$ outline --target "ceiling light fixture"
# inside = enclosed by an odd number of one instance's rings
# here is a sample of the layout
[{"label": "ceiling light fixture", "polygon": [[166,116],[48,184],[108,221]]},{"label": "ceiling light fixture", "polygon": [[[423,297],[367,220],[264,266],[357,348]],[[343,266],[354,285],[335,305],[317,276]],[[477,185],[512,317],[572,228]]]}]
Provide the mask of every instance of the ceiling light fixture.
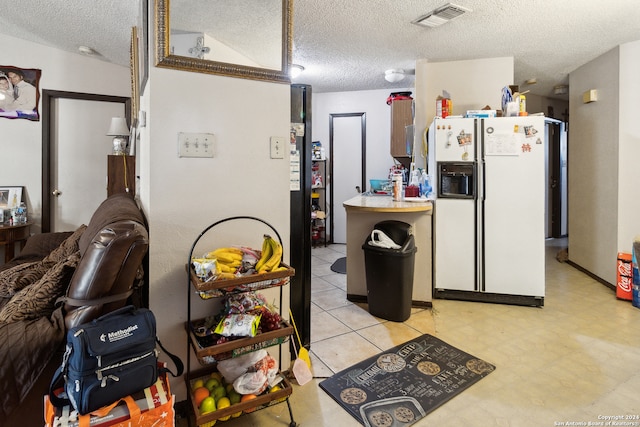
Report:
[{"label": "ceiling light fixture", "polygon": [[537,80],[536,78],[532,78],[525,81],[525,83],[529,85],[537,84]]},{"label": "ceiling light fixture", "polygon": [[298,77],[305,69],[303,66],[296,64],[291,64],[289,71],[289,75],[291,79],[294,79]]},{"label": "ceiling light fixture", "polygon": [[82,54],[87,55],[94,55],[95,53],[95,52],[92,48],[83,45],[78,47],[78,51]]},{"label": "ceiling light fixture", "polygon": [[411,22],[414,24],[432,28],[437,27],[461,15],[472,11],[472,10],[461,6],[449,3],[428,13]]},{"label": "ceiling light fixture", "polygon": [[390,69],[385,71],[385,80],[391,83],[395,83],[400,81],[404,79],[405,75],[405,71],[402,69]]}]

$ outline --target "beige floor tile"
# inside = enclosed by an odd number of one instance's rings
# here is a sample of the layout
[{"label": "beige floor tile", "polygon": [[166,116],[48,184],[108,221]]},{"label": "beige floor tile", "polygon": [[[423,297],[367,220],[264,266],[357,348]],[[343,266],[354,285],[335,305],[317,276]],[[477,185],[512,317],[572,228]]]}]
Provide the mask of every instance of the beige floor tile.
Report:
[{"label": "beige floor tile", "polygon": [[334,309],[328,311],[328,313],[346,325],[347,325],[353,330],[357,330],[378,324],[383,321],[370,314],[367,310],[356,304],[351,304],[351,305]]},{"label": "beige floor tile", "polygon": [[390,348],[401,344],[407,341],[422,335],[419,331],[401,322],[395,322],[387,321],[376,325],[358,330],[358,334],[362,336],[381,350],[386,350]]},{"label": "beige floor tile", "polygon": [[352,305],[352,303],[346,299],[346,291],[335,288],[333,290],[329,290],[313,294],[313,301],[316,305],[325,310],[331,310],[336,308],[348,306]]},{"label": "beige floor tile", "polygon": [[367,358],[375,355],[379,353],[380,349],[354,331],[349,333],[326,339],[312,346],[314,354],[322,360],[334,373],[347,368]]},{"label": "beige floor tile", "polygon": [[316,305],[314,302],[311,302],[310,308],[310,312],[313,319],[314,314],[318,314],[323,312],[326,311]]},{"label": "beige floor tile", "polygon": [[327,378],[333,375],[334,372],[315,354],[313,348],[309,352],[311,363],[311,370],[314,378],[318,378],[320,379]]},{"label": "beige floor tile", "polygon": [[409,319],[403,323],[417,330],[423,334],[429,334],[433,335],[436,333],[435,326],[435,321],[432,309],[422,309],[413,311]]},{"label": "beige floor tile", "polygon": [[334,336],[347,333],[352,332],[350,328],[326,312],[322,311],[317,313],[311,312],[311,345],[316,342],[325,340]]},{"label": "beige floor tile", "polygon": [[325,291],[331,290],[335,290],[337,287],[328,281],[323,277],[312,277],[311,282],[312,282],[311,287],[311,292],[312,294]]},{"label": "beige floor tile", "polygon": [[334,274],[329,274],[321,278],[327,281],[327,282],[340,289],[341,289],[346,292],[346,276],[345,274],[335,273],[331,272]]}]

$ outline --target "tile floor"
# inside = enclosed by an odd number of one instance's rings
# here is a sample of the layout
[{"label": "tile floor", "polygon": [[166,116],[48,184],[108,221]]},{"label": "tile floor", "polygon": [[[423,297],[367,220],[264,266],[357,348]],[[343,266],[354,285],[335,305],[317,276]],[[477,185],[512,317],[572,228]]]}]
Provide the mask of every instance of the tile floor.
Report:
[{"label": "tile floor", "polygon": [[[546,285],[545,307],[539,308],[444,300],[434,300],[432,309],[413,309],[410,319],[400,324],[372,317],[364,306],[346,301],[346,276],[330,271],[330,265],[345,254],[345,246],[338,245],[313,249],[311,354],[314,379],[302,387],[295,385],[290,401],[295,421],[302,426],[356,426],[361,425],[317,386],[321,380],[361,360],[424,333],[429,333],[497,366],[496,371],[413,425],[420,426],[544,426],[606,424],[604,417],[622,416],[623,425],[640,425],[640,311],[629,302],[617,300],[614,292],[568,264],[557,262],[555,256],[566,240],[547,240]],[[288,426],[290,421],[287,405],[283,404],[219,424],[227,426]]]}]

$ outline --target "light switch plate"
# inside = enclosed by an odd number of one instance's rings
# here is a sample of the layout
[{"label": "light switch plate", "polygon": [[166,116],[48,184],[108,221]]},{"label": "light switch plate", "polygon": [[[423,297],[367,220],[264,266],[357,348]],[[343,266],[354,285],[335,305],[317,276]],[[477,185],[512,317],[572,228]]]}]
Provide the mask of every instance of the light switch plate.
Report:
[{"label": "light switch plate", "polygon": [[178,157],[185,157],[213,158],[213,134],[207,133],[184,133],[182,132],[178,134]]},{"label": "light switch plate", "polygon": [[270,139],[270,157],[273,159],[283,159],[285,150],[285,138],[283,137],[272,136]]}]

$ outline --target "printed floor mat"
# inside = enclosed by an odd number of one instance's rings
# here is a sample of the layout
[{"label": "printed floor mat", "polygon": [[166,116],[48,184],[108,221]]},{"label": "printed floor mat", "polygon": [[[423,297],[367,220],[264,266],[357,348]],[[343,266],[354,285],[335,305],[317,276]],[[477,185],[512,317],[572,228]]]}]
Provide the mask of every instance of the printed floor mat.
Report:
[{"label": "printed floor mat", "polygon": [[335,401],[361,423],[367,427],[392,427],[409,426],[420,419],[495,370],[495,366],[460,350],[429,334],[426,334],[367,359],[330,377],[319,384]]}]

